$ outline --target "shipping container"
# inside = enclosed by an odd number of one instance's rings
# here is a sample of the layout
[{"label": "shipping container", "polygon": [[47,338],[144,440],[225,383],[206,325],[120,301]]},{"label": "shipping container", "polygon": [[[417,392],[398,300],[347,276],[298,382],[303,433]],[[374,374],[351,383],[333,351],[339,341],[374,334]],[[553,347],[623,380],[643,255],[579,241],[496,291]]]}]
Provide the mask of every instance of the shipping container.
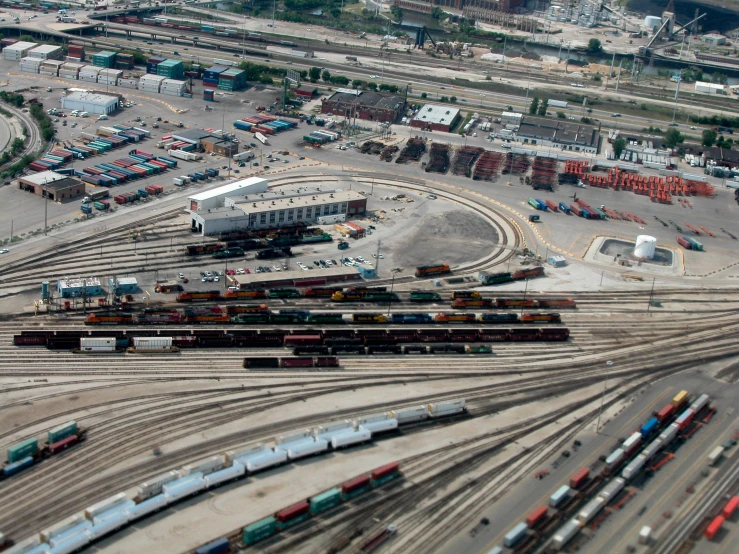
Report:
[{"label": "shipping container", "polygon": [[283,528],[303,520],[307,518],[310,514],[310,504],[305,500],[295,504],[276,513],[275,517],[278,523],[278,527]]},{"label": "shipping container", "polygon": [[343,500],[347,500],[353,497],[363,493],[370,489],[371,485],[371,479],[369,475],[363,475],[342,483],[341,489],[341,496]]},{"label": "shipping container", "polygon": [[571,495],[572,489],[567,485],[562,485],[555,493],[550,496],[549,503],[550,506],[556,508],[565,500]]},{"label": "shipping container", "polygon": [[659,425],[659,421],[656,417],[652,417],[644,424],[640,430],[641,435],[645,438],[649,436],[656,431]]},{"label": "shipping container", "polygon": [[713,540],[715,536],[721,528],[726,519],[721,515],[719,515],[711,521],[705,531],[705,537],[709,540]]},{"label": "shipping container", "polygon": [[527,517],[526,521],[526,525],[530,528],[534,528],[547,516],[548,512],[548,508],[545,504],[536,509]]},{"label": "shipping container", "polygon": [[230,551],[230,544],[227,538],[223,537],[216,540],[200,547],[196,549],[194,554],[228,554]]},{"label": "shipping container", "polygon": [[576,519],[572,519],[559,529],[555,534],[552,541],[553,546],[557,551],[562,550],[571,539],[579,532],[581,527],[579,521]]},{"label": "shipping container", "polygon": [[242,538],[245,545],[251,545],[276,533],[277,531],[277,519],[271,516],[258,522],[252,524],[244,528]]},{"label": "shipping container", "polygon": [[672,403],[675,408],[680,408],[683,404],[687,402],[689,397],[687,391],[682,390],[673,398]]},{"label": "shipping container", "polygon": [[709,466],[713,466],[723,457],[724,453],[724,446],[718,446],[712,450],[709,455],[707,460]]},{"label": "shipping container", "polygon": [[47,433],[47,440],[48,444],[52,444],[62,440],[76,433],[77,433],[77,425],[76,421],[71,421],[50,429]]},{"label": "shipping container", "polygon": [[587,468],[581,468],[571,477],[569,486],[574,489],[578,489],[588,478],[591,471]]},{"label": "shipping container", "polygon": [[605,501],[599,497],[592,500],[581,509],[578,514],[576,518],[582,525],[586,525],[602,510],[605,505]]},{"label": "shipping container", "polygon": [[662,442],[663,446],[666,446],[672,442],[677,435],[679,431],[679,426],[675,424],[672,424],[664,430],[659,436],[659,438]]},{"label": "shipping container", "polygon": [[38,440],[35,438],[30,438],[10,446],[7,452],[7,463],[13,463],[29,456],[34,456],[38,451]]},{"label": "shipping container", "polygon": [[504,537],[504,547],[512,548],[520,542],[527,535],[528,529],[527,523],[521,522],[508,532]]},{"label": "shipping container", "polygon": [[690,407],[696,415],[701,412],[700,411],[707,406],[708,406],[710,398],[708,394],[703,394],[692,403]]},{"label": "shipping container", "polygon": [[672,404],[668,404],[657,413],[656,417],[659,422],[662,423],[666,422],[675,412],[675,406]]},{"label": "shipping container", "polygon": [[625,452],[622,448],[618,448],[611,453],[606,459],[605,463],[607,468],[612,470],[614,468],[618,467],[623,460],[625,456]]},{"label": "shipping container", "polygon": [[600,498],[607,504],[611,502],[623,489],[625,486],[625,481],[620,478],[616,478],[609,483],[598,495],[598,498]]},{"label": "shipping container", "polygon": [[739,496],[733,496],[727,503],[722,510],[722,514],[725,519],[730,519],[736,510],[739,505]]},{"label": "shipping container", "polygon": [[341,502],[341,490],[338,488],[334,488],[330,490],[315,496],[310,499],[310,510],[312,514],[317,514],[329,509],[337,505]]},{"label": "shipping container", "polygon": [[621,475],[623,479],[628,480],[632,479],[642,468],[646,462],[646,457],[642,455],[639,455],[630,463],[625,467]]}]

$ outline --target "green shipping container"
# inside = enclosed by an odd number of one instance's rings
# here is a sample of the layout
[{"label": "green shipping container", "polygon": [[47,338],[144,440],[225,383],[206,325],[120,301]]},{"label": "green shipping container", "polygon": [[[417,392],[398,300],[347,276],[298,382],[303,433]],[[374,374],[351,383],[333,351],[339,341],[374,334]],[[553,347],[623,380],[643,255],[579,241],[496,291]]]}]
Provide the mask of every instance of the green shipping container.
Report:
[{"label": "green shipping container", "polygon": [[538,201],[532,198],[528,198],[527,200],[528,204],[535,208],[535,209],[540,210],[542,209]]},{"label": "green shipping container", "polygon": [[13,463],[27,457],[35,454],[38,450],[38,440],[35,438],[31,438],[11,446],[8,448],[7,463]]},{"label": "green shipping container", "polygon": [[76,421],[71,421],[64,424],[58,426],[48,431],[48,443],[53,444],[70,436],[77,432],[77,426]]},{"label": "green shipping container", "polygon": [[341,502],[340,490],[339,488],[335,488],[315,496],[310,499],[310,509],[312,514],[317,514],[337,505]]},{"label": "green shipping container", "polygon": [[260,521],[245,527],[243,531],[243,543],[246,545],[250,545],[255,543],[276,533],[277,529],[277,520],[273,517],[269,517]]}]

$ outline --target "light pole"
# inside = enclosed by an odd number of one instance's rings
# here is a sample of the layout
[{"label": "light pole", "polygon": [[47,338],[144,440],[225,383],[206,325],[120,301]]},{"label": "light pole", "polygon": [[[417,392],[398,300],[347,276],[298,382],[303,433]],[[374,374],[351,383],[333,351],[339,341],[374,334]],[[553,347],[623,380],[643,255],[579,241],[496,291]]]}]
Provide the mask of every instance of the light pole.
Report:
[{"label": "light pole", "polygon": [[680,85],[682,80],[682,75],[683,69],[681,69],[679,73],[676,90],[675,96],[675,100],[673,114],[671,123],[675,123],[675,119],[678,102]]},{"label": "light pole", "polygon": [[[391,291],[389,292],[392,294],[394,287],[394,281],[397,273],[403,272],[403,268],[393,268],[392,271]],[[392,302],[389,298],[388,303],[388,307],[387,312],[388,318],[390,315],[390,311]],[[379,260],[379,255],[378,258]]]},{"label": "light pole", "polygon": [[[600,433],[599,432],[601,416],[604,403],[604,399],[607,387],[607,379],[605,380],[602,394],[600,407],[598,415],[597,423],[596,428],[596,434]],[[609,359],[606,364],[609,369],[613,364]]]}]

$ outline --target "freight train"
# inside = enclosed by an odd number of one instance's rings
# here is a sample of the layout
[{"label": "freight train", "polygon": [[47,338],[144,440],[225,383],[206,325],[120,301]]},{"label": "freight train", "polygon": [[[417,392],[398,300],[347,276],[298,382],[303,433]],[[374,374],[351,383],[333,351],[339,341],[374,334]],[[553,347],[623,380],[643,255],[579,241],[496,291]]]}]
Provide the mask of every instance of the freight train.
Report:
[{"label": "freight train", "polygon": [[[571,502],[579,500],[584,501],[590,493],[600,487],[600,492],[591,500],[576,512],[575,517],[558,529],[552,540],[552,547],[558,551],[563,549],[583,527],[589,523],[610,503],[619,496],[628,484],[644,471],[652,472],[659,468],[670,455],[663,452],[677,439],[689,436],[688,427],[696,416],[710,409],[710,397],[706,394],[701,395],[676,418],[677,410],[688,401],[688,391],[682,391],[673,400],[636,430],[605,458],[606,466],[601,474],[589,480],[589,468],[582,468],[572,476],[568,487],[564,485],[550,500],[550,506],[560,507],[569,496],[575,495],[568,504],[568,510],[572,510]],[[620,475],[607,481],[608,477],[616,474]],[[587,488],[588,495],[583,494]]]},{"label": "freight train", "polygon": [[[208,307],[187,307],[182,310],[163,310],[155,312],[146,312],[136,315],[126,312],[101,312],[88,314],[84,323],[91,326],[144,325],[165,325],[219,323],[228,324],[346,324],[350,322],[376,324],[467,323],[503,324],[544,322],[551,323],[561,323],[561,316],[557,313],[540,313],[528,312],[519,317],[517,314],[485,313],[478,315],[470,313],[445,312],[433,315],[426,313],[394,313],[389,316],[381,313],[365,312],[349,314],[337,313],[316,313],[305,310],[284,310],[272,311],[267,308],[255,309],[235,307],[224,311],[218,304]],[[525,307],[532,307],[528,302]]]},{"label": "freight train", "polygon": [[[20,552],[39,547],[35,552],[75,552],[135,522],[152,515],[183,500],[225,484],[311,456],[326,453],[372,441],[375,435],[396,430],[401,426],[408,423],[460,415],[466,412],[465,400],[460,398],[369,415],[349,421],[333,421],[307,430],[290,433],[276,438],[273,445],[258,445],[225,452],[152,477],[139,485],[135,497],[122,492],[111,496],[17,544],[15,548]],[[320,502],[313,496],[309,501],[309,515],[294,506],[275,513],[275,530],[268,525],[258,528],[251,526],[251,532],[243,537],[252,544],[310,516],[310,500],[316,499],[312,508],[320,512],[332,505],[325,493]],[[342,484],[343,500],[348,500],[400,476],[399,465],[393,462],[371,472],[369,486],[364,486],[361,476]]]},{"label": "freight train", "polygon": [[518,280],[523,280],[533,278],[544,275],[544,268],[540,266],[524,269],[513,272],[502,272],[490,274],[489,273],[481,272],[478,277],[482,285],[489,286],[487,285],[501,284],[511,282]]},{"label": "freight train", "polygon": [[0,474],[0,480],[10,477],[85,440],[87,431],[78,427],[74,420],[55,427],[47,431],[47,439],[44,445],[40,446],[38,438],[30,438],[10,446],[7,451],[7,458]]},{"label": "freight train", "polygon": [[[227,330],[195,329],[137,329],[115,330],[111,329],[103,331],[24,331],[14,337],[14,345],[19,346],[44,346],[48,349],[61,350],[76,350],[80,348],[80,338],[93,336],[115,338],[117,350],[128,348],[135,337],[172,337],[172,346],[179,348],[226,348],[230,347],[251,348],[267,348],[296,347],[289,338],[297,335],[304,336],[308,331],[231,329]],[[298,346],[343,346],[349,343],[360,346],[455,342],[472,343],[481,342],[532,341],[539,342],[566,341],[569,337],[569,329],[565,327],[543,328],[528,327],[518,328],[487,327],[451,329],[437,328],[409,329],[330,329],[310,331],[317,338],[311,343],[302,342]]]}]

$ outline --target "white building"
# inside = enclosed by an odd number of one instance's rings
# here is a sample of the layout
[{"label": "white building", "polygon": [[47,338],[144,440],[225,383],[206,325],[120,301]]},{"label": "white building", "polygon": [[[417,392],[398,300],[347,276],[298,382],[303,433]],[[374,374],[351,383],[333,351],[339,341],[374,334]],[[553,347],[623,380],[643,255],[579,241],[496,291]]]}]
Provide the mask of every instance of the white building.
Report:
[{"label": "white building", "polygon": [[242,197],[262,193],[266,193],[268,189],[268,180],[261,178],[254,177],[246,179],[240,180],[214,189],[197,194],[188,198],[188,205],[187,209],[193,212],[205,211],[225,206],[225,199],[228,197]]},{"label": "white building", "polygon": [[118,107],[119,101],[118,97],[88,92],[73,92],[61,98],[63,109],[84,111],[93,114],[109,114],[115,111]]},{"label": "white building", "polygon": [[366,197],[355,191],[338,191],[314,192],[303,190],[282,191],[242,196],[234,196],[232,192],[224,201],[225,205],[198,211],[191,211],[191,226],[194,231],[204,235],[214,235],[224,232],[242,229],[261,229],[293,226],[300,222],[308,225],[333,220],[344,220],[349,217],[366,213]]},{"label": "white building", "polygon": [[695,81],[695,92],[705,93],[712,94],[726,94],[726,85],[711,83],[707,82]]}]

